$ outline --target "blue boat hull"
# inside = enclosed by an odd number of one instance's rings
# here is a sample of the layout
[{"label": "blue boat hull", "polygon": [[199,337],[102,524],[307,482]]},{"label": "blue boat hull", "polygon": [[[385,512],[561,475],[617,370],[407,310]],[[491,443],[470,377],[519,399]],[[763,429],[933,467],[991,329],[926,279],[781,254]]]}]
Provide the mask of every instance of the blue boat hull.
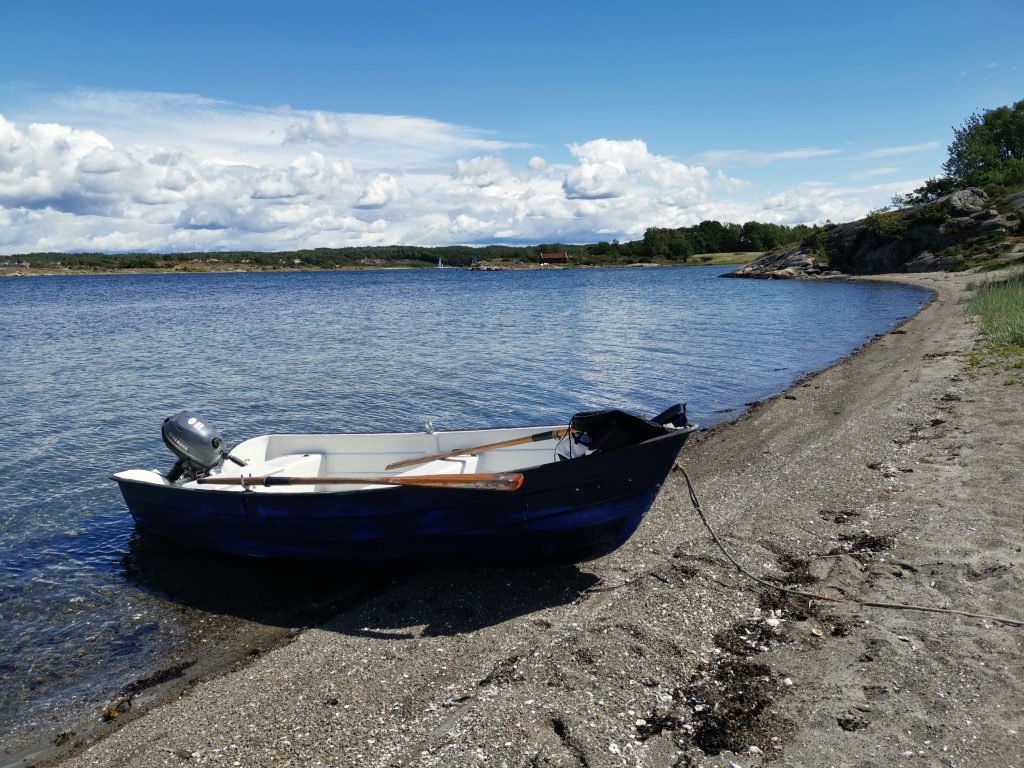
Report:
[{"label": "blue boat hull", "polygon": [[196,547],[232,554],[271,558],[365,562],[396,561],[550,561],[577,562],[598,557],[616,549],[633,534],[654,500],[690,430],[675,430],[635,445],[522,470],[524,486],[515,492],[413,487],[398,487],[331,493],[243,493],[157,485],[115,477],[138,527]]}]

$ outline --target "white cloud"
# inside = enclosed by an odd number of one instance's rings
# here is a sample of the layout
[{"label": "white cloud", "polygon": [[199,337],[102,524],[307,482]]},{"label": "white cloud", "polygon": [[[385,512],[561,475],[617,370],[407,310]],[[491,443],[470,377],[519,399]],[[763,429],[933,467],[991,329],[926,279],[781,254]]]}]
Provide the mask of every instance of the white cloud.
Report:
[{"label": "white cloud", "polygon": [[604,199],[620,197],[630,190],[632,183],[625,166],[614,160],[604,162],[586,162],[568,172],[563,183],[563,189],[568,198],[585,200]]},{"label": "white cloud", "polygon": [[195,95],[122,91],[99,91],[82,89],[63,94],[46,104],[42,114],[30,111],[19,118],[24,123],[57,121],[69,125],[86,125],[121,148],[127,145],[186,149],[197,158],[225,163],[255,165],[286,162],[298,144],[313,143],[324,151],[344,151],[346,159],[359,169],[414,165],[433,166],[468,153],[496,153],[521,145],[493,138],[487,131],[415,116],[338,113],[242,105]]},{"label": "white cloud", "polygon": [[743,149],[733,150],[715,150],[699,153],[696,157],[697,162],[713,166],[762,166],[781,161],[798,160],[805,160],[835,155],[842,153],[839,149],[799,148],[801,149],[774,151],[759,151]]},{"label": "white cloud", "polygon": [[800,223],[821,223],[825,221],[842,222],[858,219],[871,210],[888,203],[893,195],[920,185],[924,180],[915,179],[860,187],[814,182],[804,183],[782,192],[767,196],[748,209],[753,220],[793,225]]},{"label": "white cloud", "polygon": [[229,229],[235,217],[233,211],[226,205],[214,202],[205,203],[195,203],[188,206],[182,211],[176,223],[177,226],[186,229]]},{"label": "white cloud", "polygon": [[720,169],[715,176],[715,184],[725,192],[733,194],[748,190],[754,187],[754,183],[750,181],[728,177]]},{"label": "white cloud", "polygon": [[400,190],[397,180],[389,174],[381,174],[374,178],[365,189],[353,207],[364,209],[374,209],[383,208],[399,196]]},{"label": "white cloud", "polygon": [[876,149],[862,153],[859,157],[868,159],[890,157],[908,154],[933,151],[938,149],[942,146],[938,140],[924,143],[912,145],[898,146]]},{"label": "white cloud", "polygon": [[648,164],[653,156],[649,153],[646,143],[641,140],[611,140],[602,138],[579,144],[570,144],[569,148],[573,155],[583,163],[604,163],[611,162],[618,163],[624,166],[639,167]]},{"label": "white cloud", "polygon": [[275,174],[263,179],[258,182],[251,196],[255,199],[277,199],[292,198],[298,196],[298,191],[294,184],[282,174]]},{"label": "white cloud", "polygon": [[[634,239],[650,226],[689,226],[707,218],[739,222],[757,220],[793,223],[857,217],[892,196],[877,187],[836,187],[806,183],[764,193],[750,181],[652,152],[644,141],[600,138],[568,145],[568,161],[551,162],[537,155],[513,163],[512,150],[524,148],[475,129],[420,117],[346,114],[244,106],[188,95],[78,91],[55,100],[38,120],[0,116],[0,254],[45,250],[260,250],[402,243],[428,246],[468,242]],[[760,153],[775,159],[832,155],[833,149]],[[917,180],[903,183],[897,191],[912,189]]]},{"label": "white cloud", "polygon": [[452,176],[456,179],[466,181],[479,187],[486,187],[498,184],[510,176],[510,169],[502,159],[494,156],[482,156],[467,160],[459,159],[456,163],[456,169]]},{"label": "white cloud", "polygon": [[329,146],[336,146],[345,142],[349,136],[343,120],[340,116],[317,111],[299,117],[285,128],[285,136],[284,143],[288,144],[307,143],[317,142]]},{"label": "white cloud", "polygon": [[82,173],[103,174],[115,173],[132,168],[135,162],[128,154],[122,151],[108,149],[104,147],[96,147],[78,163],[78,171]]},{"label": "white cloud", "polygon": [[705,168],[689,166],[667,157],[650,153],[645,142],[638,140],[620,141],[603,139],[569,145],[569,149],[579,162],[578,166],[569,171],[563,184],[566,196],[572,199],[591,200],[615,198],[634,193],[639,188],[671,198],[675,203],[694,203],[704,198],[710,186],[708,173]]}]

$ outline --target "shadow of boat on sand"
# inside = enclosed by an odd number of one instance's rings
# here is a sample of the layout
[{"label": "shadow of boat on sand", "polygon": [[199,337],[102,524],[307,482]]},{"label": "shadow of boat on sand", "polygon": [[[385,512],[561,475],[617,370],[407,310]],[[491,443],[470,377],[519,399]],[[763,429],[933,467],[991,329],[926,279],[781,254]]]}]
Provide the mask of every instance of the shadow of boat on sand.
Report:
[{"label": "shadow of boat on sand", "polygon": [[599,578],[573,564],[459,567],[420,566],[359,568],[327,562],[288,562],[213,554],[189,548],[158,536],[136,533],[122,562],[124,578],[151,595],[191,611],[237,618],[267,626],[290,628],[319,625],[322,629],[352,635],[397,639],[405,637],[458,635],[541,610],[573,602],[598,584]]}]

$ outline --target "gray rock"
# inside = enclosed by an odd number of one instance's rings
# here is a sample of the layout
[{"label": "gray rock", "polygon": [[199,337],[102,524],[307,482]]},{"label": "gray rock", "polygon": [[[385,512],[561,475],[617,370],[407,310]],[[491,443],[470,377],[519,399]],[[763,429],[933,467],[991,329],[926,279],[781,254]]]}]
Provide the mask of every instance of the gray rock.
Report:
[{"label": "gray rock", "polygon": [[818,276],[821,272],[821,266],[814,260],[818,257],[816,250],[808,246],[799,245],[779,248],[769,251],[758,259],[727,274],[726,277],[742,277],[792,279]]},{"label": "gray rock", "polygon": [[969,217],[961,217],[952,219],[944,223],[940,227],[941,234],[948,234],[961,232],[978,227],[978,222]]},{"label": "gray rock", "polygon": [[995,218],[999,215],[997,210],[990,209],[979,211],[971,215],[970,218],[976,221],[983,221]]},{"label": "gray rock", "polygon": [[949,270],[955,266],[956,262],[954,258],[949,256],[943,257],[937,257],[927,250],[904,264],[903,270],[906,272],[924,272]]},{"label": "gray rock", "polygon": [[997,216],[997,217],[981,222],[978,228],[979,232],[985,233],[1000,232],[1004,232],[1015,227],[1016,222],[1010,222],[1005,217]]},{"label": "gray rock", "polygon": [[1024,191],[1010,195],[1006,199],[1006,205],[1012,210],[1024,210]]},{"label": "gray rock", "polygon": [[1024,261],[1024,249],[1017,252],[1013,251],[1009,251],[997,254],[993,257],[996,261],[1002,264],[1012,264]]},{"label": "gray rock", "polygon": [[955,192],[948,196],[947,200],[951,213],[955,216],[968,216],[979,211],[984,210],[987,199],[986,193],[978,188],[972,187]]}]

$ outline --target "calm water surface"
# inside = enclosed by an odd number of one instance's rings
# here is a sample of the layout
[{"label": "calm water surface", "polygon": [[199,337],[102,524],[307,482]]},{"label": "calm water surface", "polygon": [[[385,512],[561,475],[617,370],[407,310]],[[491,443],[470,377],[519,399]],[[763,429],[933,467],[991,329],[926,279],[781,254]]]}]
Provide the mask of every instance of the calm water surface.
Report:
[{"label": "calm water surface", "polygon": [[928,298],[920,288],[857,282],[796,282],[717,279],[723,268],[586,270],[477,273],[460,270],[73,277],[0,280],[0,387],[4,403],[0,444],[0,747],[53,720],[88,714],[122,685],[152,670],[190,634],[180,603],[138,577],[140,544],[110,473],[132,467],[169,469],[173,459],[160,440],[162,418],[186,407],[201,413],[232,443],[255,434],[279,431],[366,431],[420,429],[428,419],[439,429],[565,423],[574,412],[613,405],[651,415],[676,402],[688,401],[692,420],[708,426],[747,403],[778,392],[799,376],[828,365],[917,310]]}]

